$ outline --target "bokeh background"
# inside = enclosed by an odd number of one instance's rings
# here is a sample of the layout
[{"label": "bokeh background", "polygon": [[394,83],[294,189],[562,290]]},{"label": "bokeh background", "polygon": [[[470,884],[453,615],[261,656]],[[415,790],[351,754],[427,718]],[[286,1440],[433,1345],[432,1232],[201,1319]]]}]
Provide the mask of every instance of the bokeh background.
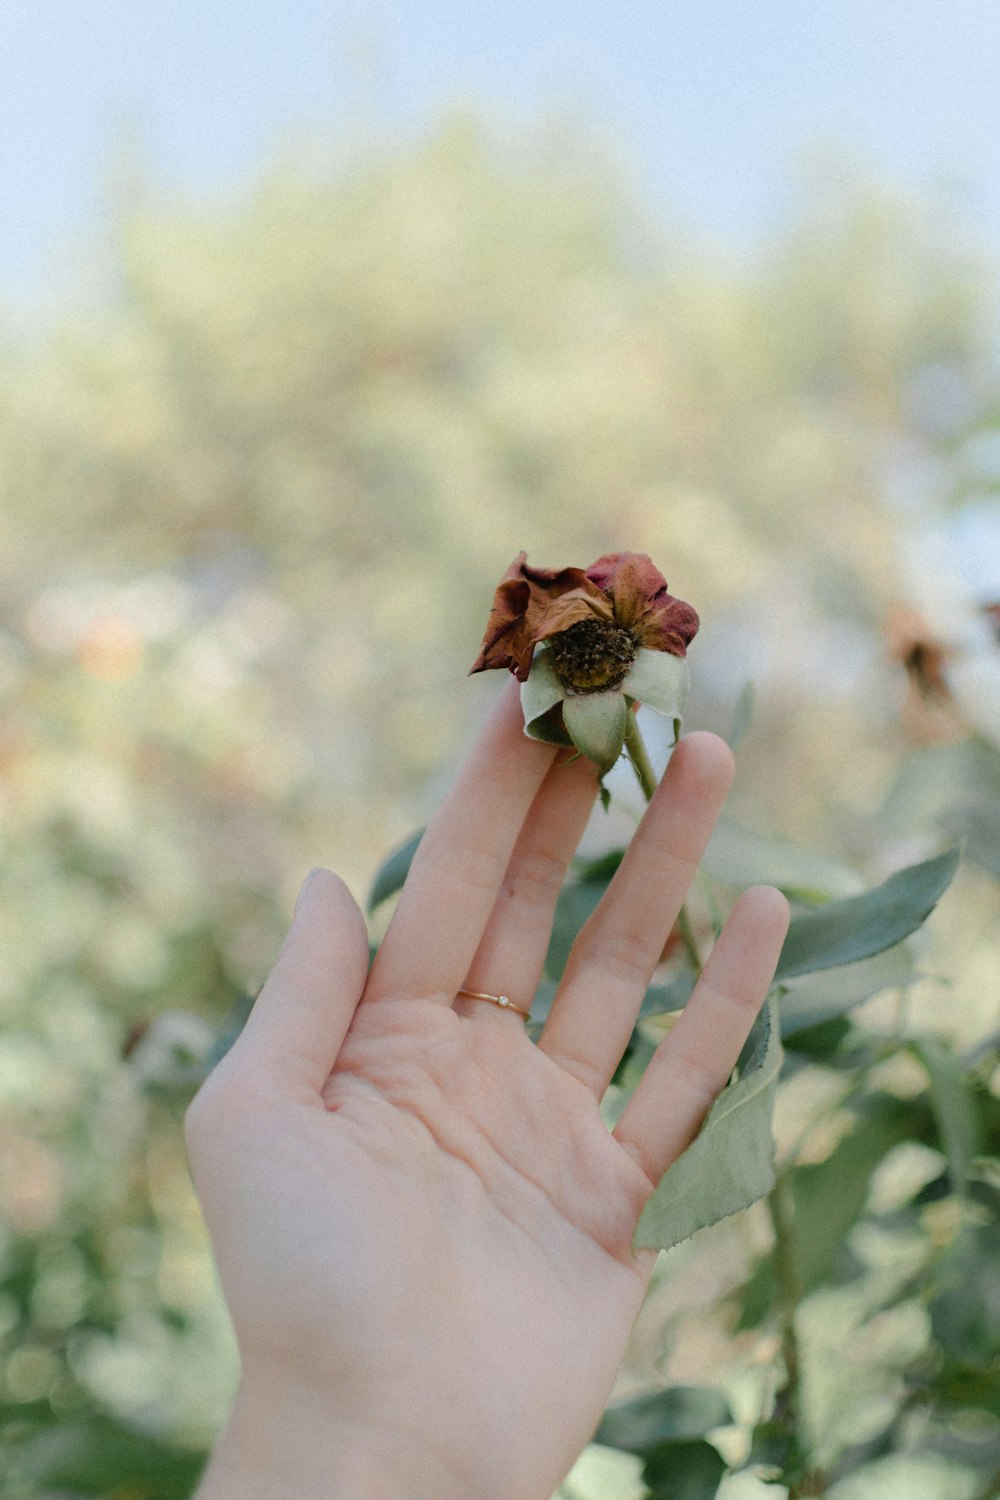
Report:
[{"label": "bokeh background", "polygon": [[[182,3],[141,13],[117,0],[86,10],[49,1],[5,13],[0,79],[0,701],[0,1403],[11,1496],[185,1496],[227,1405],[234,1357],[185,1163],[178,1121],[190,1078],[264,976],[307,868],[336,867],[362,900],[378,864],[432,809],[499,683],[467,678],[496,580],[521,547],[539,564],[588,563],[604,550],[646,550],[703,617],[687,724],[726,730],[748,682],[756,694],[732,808],[743,827],[844,860],[870,882],[964,833],[970,857],[937,915],[909,1013],[970,1056],[1000,1028],[1000,651],[1000,395],[997,266],[1000,255],[1000,12],[986,3],[803,6],[791,0],[535,4],[344,7],[307,0],[256,10]],[[741,1378],[771,1356],[717,1307],[751,1229],[716,1232],[716,1278],[701,1286],[683,1247],[672,1253],[683,1294],[664,1292],[631,1378]],[[872,1338],[860,1407],[906,1402],[904,1371],[932,1341],[916,1311]],[[634,1471],[596,1453],[573,1480],[577,1497],[638,1495]],[[907,1496],[944,1500],[983,1493],[960,1460],[937,1457]],[[856,1442],[867,1415],[841,1390],[823,1420],[832,1455]]]}]

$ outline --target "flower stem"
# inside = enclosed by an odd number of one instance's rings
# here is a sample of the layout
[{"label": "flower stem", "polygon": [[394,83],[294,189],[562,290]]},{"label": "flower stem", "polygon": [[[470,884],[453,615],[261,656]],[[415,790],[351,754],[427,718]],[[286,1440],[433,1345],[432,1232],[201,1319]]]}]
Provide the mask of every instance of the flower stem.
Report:
[{"label": "flower stem", "polygon": [[[657,778],[644,743],[635,712],[630,709],[626,716],[625,745],[632,765],[647,801],[651,800],[657,786]],[[686,906],[682,904],[677,919],[677,928],[686,952],[696,974],[700,974],[703,966]]]},{"label": "flower stem", "polygon": [[699,950],[695,940],[686,904],[682,904],[677,916],[677,929],[688,957],[697,975],[701,973],[703,966]]},{"label": "flower stem", "polygon": [[626,717],[625,744],[630,759],[647,801],[651,800],[657,786],[657,779],[643,740],[635,712],[630,709]]}]

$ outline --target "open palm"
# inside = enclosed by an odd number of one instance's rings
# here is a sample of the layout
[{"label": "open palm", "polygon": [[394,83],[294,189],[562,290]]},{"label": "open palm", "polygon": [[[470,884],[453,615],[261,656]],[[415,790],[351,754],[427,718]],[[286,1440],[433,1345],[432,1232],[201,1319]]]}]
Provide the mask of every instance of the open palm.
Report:
[{"label": "open palm", "polygon": [[587,761],[554,765],[555,751],[524,738],[516,694],[508,690],[422,844],[370,975],[363,919],[340,880],[316,871],[303,889],[291,933],[239,1041],[203,1088],[188,1117],[189,1146],[250,1391],[289,1392],[332,1431],[366,1441],[400,1494],[545,1500],[596,1427],[643,1295],[653,1256],[631,1249],[636,1220],[654,1184],[691,1138],[731,1069],[770,980],[788,918],[783,897],[767,888],[747,892],[738,904],[680,1021],[660,1048],[613,1134],[603,1123],[598,1104],[628,1041],[639,1006],[731,780],[730,752],[711,735],[694,735],[682,742],[614,881],[577,943],[537,1046],[517,1014],[457,993],[466,987],[529,1005],[542,969],[557,891],[593,803],[597,783]]}]

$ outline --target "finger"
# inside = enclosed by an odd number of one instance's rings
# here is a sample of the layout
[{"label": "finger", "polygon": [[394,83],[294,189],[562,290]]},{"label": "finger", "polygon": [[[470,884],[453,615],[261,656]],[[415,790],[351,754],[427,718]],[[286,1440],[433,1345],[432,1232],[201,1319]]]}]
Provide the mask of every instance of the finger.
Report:
[{"label": "finger", "polygon": [[690,1000],[672,1030],[658,1047],[613,1134],[638,1161],[654,1185],[696,1135],[709,1108],[729,1078],[772,981],[789,922],[789,904],[776,888],[751,887],[739,898],[713,950]]},{"label": "finger", "polygon": [[450,1005],[465,979],[497,897],[528,810],[554,758],[556,747],[526,738],[517,687],[512,681],[501,695],[464,768],[422,838],[396,908],[372,968],[365,994],[366,1001],[394,997],[432,998]]},{"label": "finger", "polygon": [[312,870],[300,891],[291,928],[241,1034],[230,1053],[232,1063],[276,1083],[286,1092],[317,1096],[331,1072],[364,987],[368,963],[368,941],[364,918],[344,883],[328,870]]},{"label": "finger", "polygon": [[[550,768],[525,820],[485,930],[462,988],[509,997],[518,1008],[529,1009],[541,975],[551,934],[553,914],[565,874],[585,828],[595,800],[598,782],[594,764],[582,756],[570,761],[560,760]],[[482,1002],[459,997],[455,1008],[488,1024],[522,1024],[518,1016]]]},{"label": "finger", "polygon": [[547,1054],[601,1097],[627,1046],[643,998],[731,784],[733,773],[732,753],[722,740],[706,732],[685,736],[672,755],[666,773],[604,897],[576,939],[539,1045]]}]

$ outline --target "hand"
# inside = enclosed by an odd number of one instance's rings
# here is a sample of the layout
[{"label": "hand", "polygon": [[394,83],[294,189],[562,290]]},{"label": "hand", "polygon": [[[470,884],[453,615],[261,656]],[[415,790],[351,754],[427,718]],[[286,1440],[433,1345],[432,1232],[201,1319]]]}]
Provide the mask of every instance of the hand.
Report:
[{"label": "hand", "polygon": [[787,902],[770,887],[748,890],[736,905],[692,998],[656,1054],[613,1134],[604,1125],[598,1103],[626,1047],[641,1001],[732,780],[732,755],[714,735],[694,734],[682,740],[606,895],[580,935],[537,1046],[517,1014],[455,994],[461,987],[507,996],[527,1009],[541,974],[557,892],[595,800],[593,767],[524,737],[516,688],[510,683],[458,780],[426,832],[370,975],[364,919],[343,884],[328,871],[313,872],[302,889],[291,931],[241,1036],[196,1097],[187,1119],[190,1157],[240,1348],[243,1376],[233,1415],[203,1482],[202,1500],[393,1496],[393,1500],[547,1500],[596,1429],[655,1259],[631,1248],[636,1219],[658,1179],[691,1139],[732,1068],[769,985],[787,925]]}]

